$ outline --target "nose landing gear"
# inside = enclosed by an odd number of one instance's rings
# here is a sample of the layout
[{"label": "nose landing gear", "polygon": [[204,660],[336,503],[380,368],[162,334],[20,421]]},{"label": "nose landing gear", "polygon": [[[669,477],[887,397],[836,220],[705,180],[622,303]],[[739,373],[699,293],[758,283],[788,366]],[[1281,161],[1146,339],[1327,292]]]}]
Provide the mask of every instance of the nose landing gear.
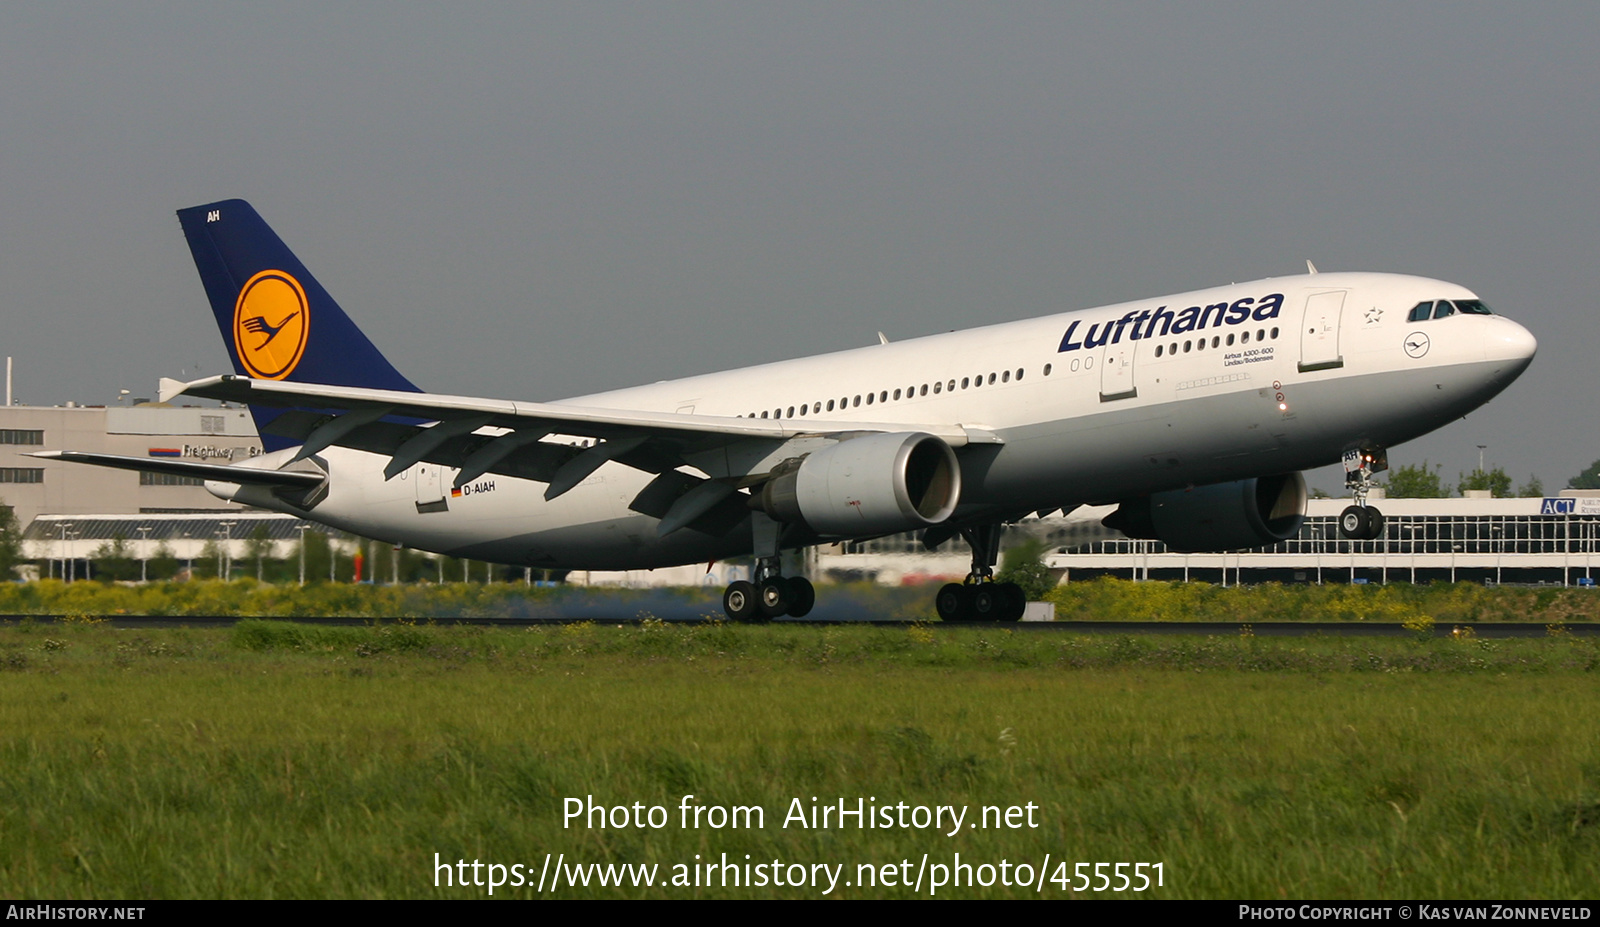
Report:
[{"label": "nose landing gear", "polygon": [[1388,467],[1385,448],[1377,447],[1347,450],[1343,457],[1347,488],[1351,489],[1354,504],[1343,509],[1339,521],[1339,532],[1343,538],[1355,540],[1374,540],[1382,535],[1385,524],[1384,516],[1378,509],[1367,504],[1367,497],[1373,485],[1372,476]]}]

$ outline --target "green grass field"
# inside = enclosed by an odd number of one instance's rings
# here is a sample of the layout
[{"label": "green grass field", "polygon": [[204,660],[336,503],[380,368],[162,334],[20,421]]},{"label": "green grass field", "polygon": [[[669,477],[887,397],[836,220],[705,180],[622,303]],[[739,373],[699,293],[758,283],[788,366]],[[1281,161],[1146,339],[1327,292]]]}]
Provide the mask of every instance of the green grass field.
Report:
[{"label": "green grass field", "polygon": [[[487,887],[436,885],[435,859],[517,865],[535,883],[548,853],[571,863],[658,864],[656,887],[562,886],[551,897],[822,897],[822,886],[670,885],[675,865],[721,860],[843,865],[831,897],[926,897],[940,864],[991,865],[994,884],[939,888],[940,897],[1352,898],[1592,898],[1600,881],[1600,741],[1595,734],[1600,645],[1564,634],[1528,641],[1220,638],[1168,640],[941,629],[692,625],[575,626],[512,630],[394,625],[340,628],[248,621],[231,630],[123,631],[80,622],[0,627],[0,894],[13,898],[340,897],[487,897]],[[792,800],[967,807],[1035,806],[1035,827],[962,829],[783,826]],[[564,826],[563,799],[590,796],[603,805],[660,805],[671,820],[662,828]],[[1160,862],[1163,885],[1140,892],[1077,891],[1074,863]],[[764,827],[680,827],[685,794],[704,807],[762,807]],[[931,868],[921,889],[857,885],[860,864],[908,863],[914,877],[926,853]],[[1042,890],[997,882],[1000,861],[1027,864]],[[528,897],[533,888],[505,886],[494,897]]]}]

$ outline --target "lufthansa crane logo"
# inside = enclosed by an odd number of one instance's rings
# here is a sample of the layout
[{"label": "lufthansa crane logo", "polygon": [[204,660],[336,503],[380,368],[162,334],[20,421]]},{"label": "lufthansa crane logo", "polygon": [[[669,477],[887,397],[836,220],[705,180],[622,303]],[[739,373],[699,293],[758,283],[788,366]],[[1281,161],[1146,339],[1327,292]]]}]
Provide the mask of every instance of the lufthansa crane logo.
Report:
[{"label": "lufthansa crane logo", "polygon": [[1406,354],[1413,358],[1421,358],[1428,352],[1430,345],[1430,338],[1424,333],[1414,332],[1404,337],[1403,346]]},{"label": "lufthansa crane logo", "polygon": [[293,276],[280,270],[265,270],[256,274],[242,287],[236,305],[233,326],[233,337],[237,356],[247,372],[255,378],[279,380],[287,377],[300,361],[307,343],[309,327],[309,305],[304,289]]}]

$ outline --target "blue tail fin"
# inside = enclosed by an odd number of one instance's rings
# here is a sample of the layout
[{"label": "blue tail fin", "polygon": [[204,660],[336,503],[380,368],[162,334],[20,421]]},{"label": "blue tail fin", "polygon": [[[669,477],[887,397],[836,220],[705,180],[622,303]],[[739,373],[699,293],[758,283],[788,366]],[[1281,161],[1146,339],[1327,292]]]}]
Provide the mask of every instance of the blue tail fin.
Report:
[{"label": "blue tail fin", "polygon": [[[184,209],[177,213],[236,372],[249,377],[367,388],[419,391],[386,359],[248,203],[235,199]],[[266,425],[282,410],[252,407],[252,414],[267,446],[280,443],[269,438]]]}]

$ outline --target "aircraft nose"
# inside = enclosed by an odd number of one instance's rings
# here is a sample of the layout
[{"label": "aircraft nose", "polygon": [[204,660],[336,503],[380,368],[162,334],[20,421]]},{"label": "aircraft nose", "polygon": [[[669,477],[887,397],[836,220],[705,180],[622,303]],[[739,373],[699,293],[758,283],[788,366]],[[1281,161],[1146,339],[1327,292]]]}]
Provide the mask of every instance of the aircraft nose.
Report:
[{"label": "aircraft nose", "polygon": [[1518,363],[1518,371],[1525,368],[1537,352],[1537,340],[1525,327],[1507,318],[1496,316],[1489,320],[1493,323],[1485,331],[1484,349],[1486,359]]}]

